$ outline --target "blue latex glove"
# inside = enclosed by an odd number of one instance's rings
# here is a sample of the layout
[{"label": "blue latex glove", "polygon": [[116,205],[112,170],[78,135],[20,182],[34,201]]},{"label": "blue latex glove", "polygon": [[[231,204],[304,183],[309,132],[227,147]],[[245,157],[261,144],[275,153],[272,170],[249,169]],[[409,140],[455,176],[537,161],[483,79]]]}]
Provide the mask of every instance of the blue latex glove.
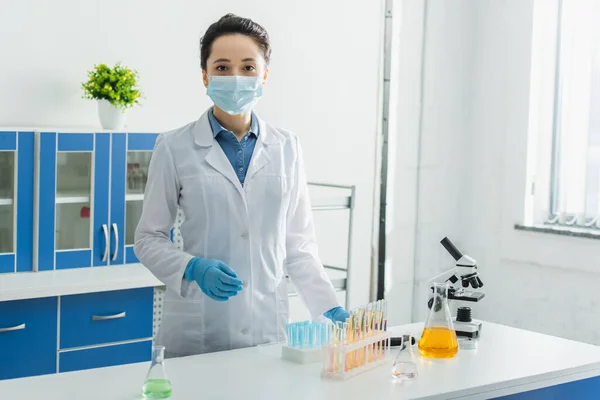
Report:
[{"label": "blue latex glove", "polygon": [[217,260],[198,258],[193,258],[188,264],[185,271],[185,279],[191,282],[195,281],[206,295],[212,299],[218,301],[226,301],[231,297],[237,295],[238,292],[242,290],[242,281],[237,278],[237,274],[224,263]]},{"label": "blue latex glove", "polygon": [[344,323],[349,316],[349,312],[342,308],[343,307],[338,306],[324,313],[323,315],[329,319],[334,323],[339,322],[337,321]]}]

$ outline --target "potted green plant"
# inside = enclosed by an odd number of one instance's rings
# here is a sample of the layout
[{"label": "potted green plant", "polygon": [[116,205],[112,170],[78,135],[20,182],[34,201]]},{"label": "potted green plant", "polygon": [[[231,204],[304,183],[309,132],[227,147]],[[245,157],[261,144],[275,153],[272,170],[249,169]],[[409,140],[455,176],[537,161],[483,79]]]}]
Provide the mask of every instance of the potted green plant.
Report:
[{"label": "potted green plant", "polygon": [[125,122],[125,113],[127,109],[135,105],[139,104],[139,100],[142,94],[139,89],[138,84],[138,72],[118,63],[112,69],[105,64],[95,65],[93,70],[88,71],[88,81],[81,84],[84,92],[84,98],[97,100],[99,117],[101,124],[104,129],[123,129]]}]

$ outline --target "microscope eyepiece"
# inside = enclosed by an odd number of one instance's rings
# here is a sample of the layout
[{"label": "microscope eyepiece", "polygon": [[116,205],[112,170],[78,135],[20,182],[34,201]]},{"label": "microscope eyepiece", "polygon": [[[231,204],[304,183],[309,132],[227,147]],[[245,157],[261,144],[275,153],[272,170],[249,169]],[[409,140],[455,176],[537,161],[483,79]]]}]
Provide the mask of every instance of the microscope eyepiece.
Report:
[{"label": "microscope eyepiece", "polygon": [[440,243],[444,246],[444,247],[456,261],[457,261],[463,257],[463,255],[448,238],[448,237],[443,238]]}]

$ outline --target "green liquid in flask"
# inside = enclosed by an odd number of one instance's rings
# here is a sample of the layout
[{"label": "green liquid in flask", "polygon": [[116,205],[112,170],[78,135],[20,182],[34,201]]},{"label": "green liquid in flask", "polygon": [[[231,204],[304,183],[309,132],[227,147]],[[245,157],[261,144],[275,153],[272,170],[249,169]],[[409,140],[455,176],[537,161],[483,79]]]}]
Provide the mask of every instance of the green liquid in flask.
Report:
[{"label": "green liquid in flask", "polygon": [[149,379],[144,382],[142,393],[145,399],[167,399],[171,396],[172,390],[170,380],[166,379]]}]

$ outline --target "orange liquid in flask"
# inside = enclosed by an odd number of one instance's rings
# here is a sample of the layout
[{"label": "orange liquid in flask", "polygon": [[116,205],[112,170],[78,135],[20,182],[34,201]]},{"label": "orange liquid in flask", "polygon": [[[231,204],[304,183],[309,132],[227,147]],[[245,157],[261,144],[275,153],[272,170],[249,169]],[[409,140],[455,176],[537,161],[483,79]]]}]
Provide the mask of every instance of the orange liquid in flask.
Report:
[{"label": "orange liquid in flask", "polygon": [[451,330],[446,327],[440,327],[432,326],[424,329],[423,333],[418,345],[419,350],[423,356],[431,358],[452,358],[458,351],[458,343],[455,331]]}]

